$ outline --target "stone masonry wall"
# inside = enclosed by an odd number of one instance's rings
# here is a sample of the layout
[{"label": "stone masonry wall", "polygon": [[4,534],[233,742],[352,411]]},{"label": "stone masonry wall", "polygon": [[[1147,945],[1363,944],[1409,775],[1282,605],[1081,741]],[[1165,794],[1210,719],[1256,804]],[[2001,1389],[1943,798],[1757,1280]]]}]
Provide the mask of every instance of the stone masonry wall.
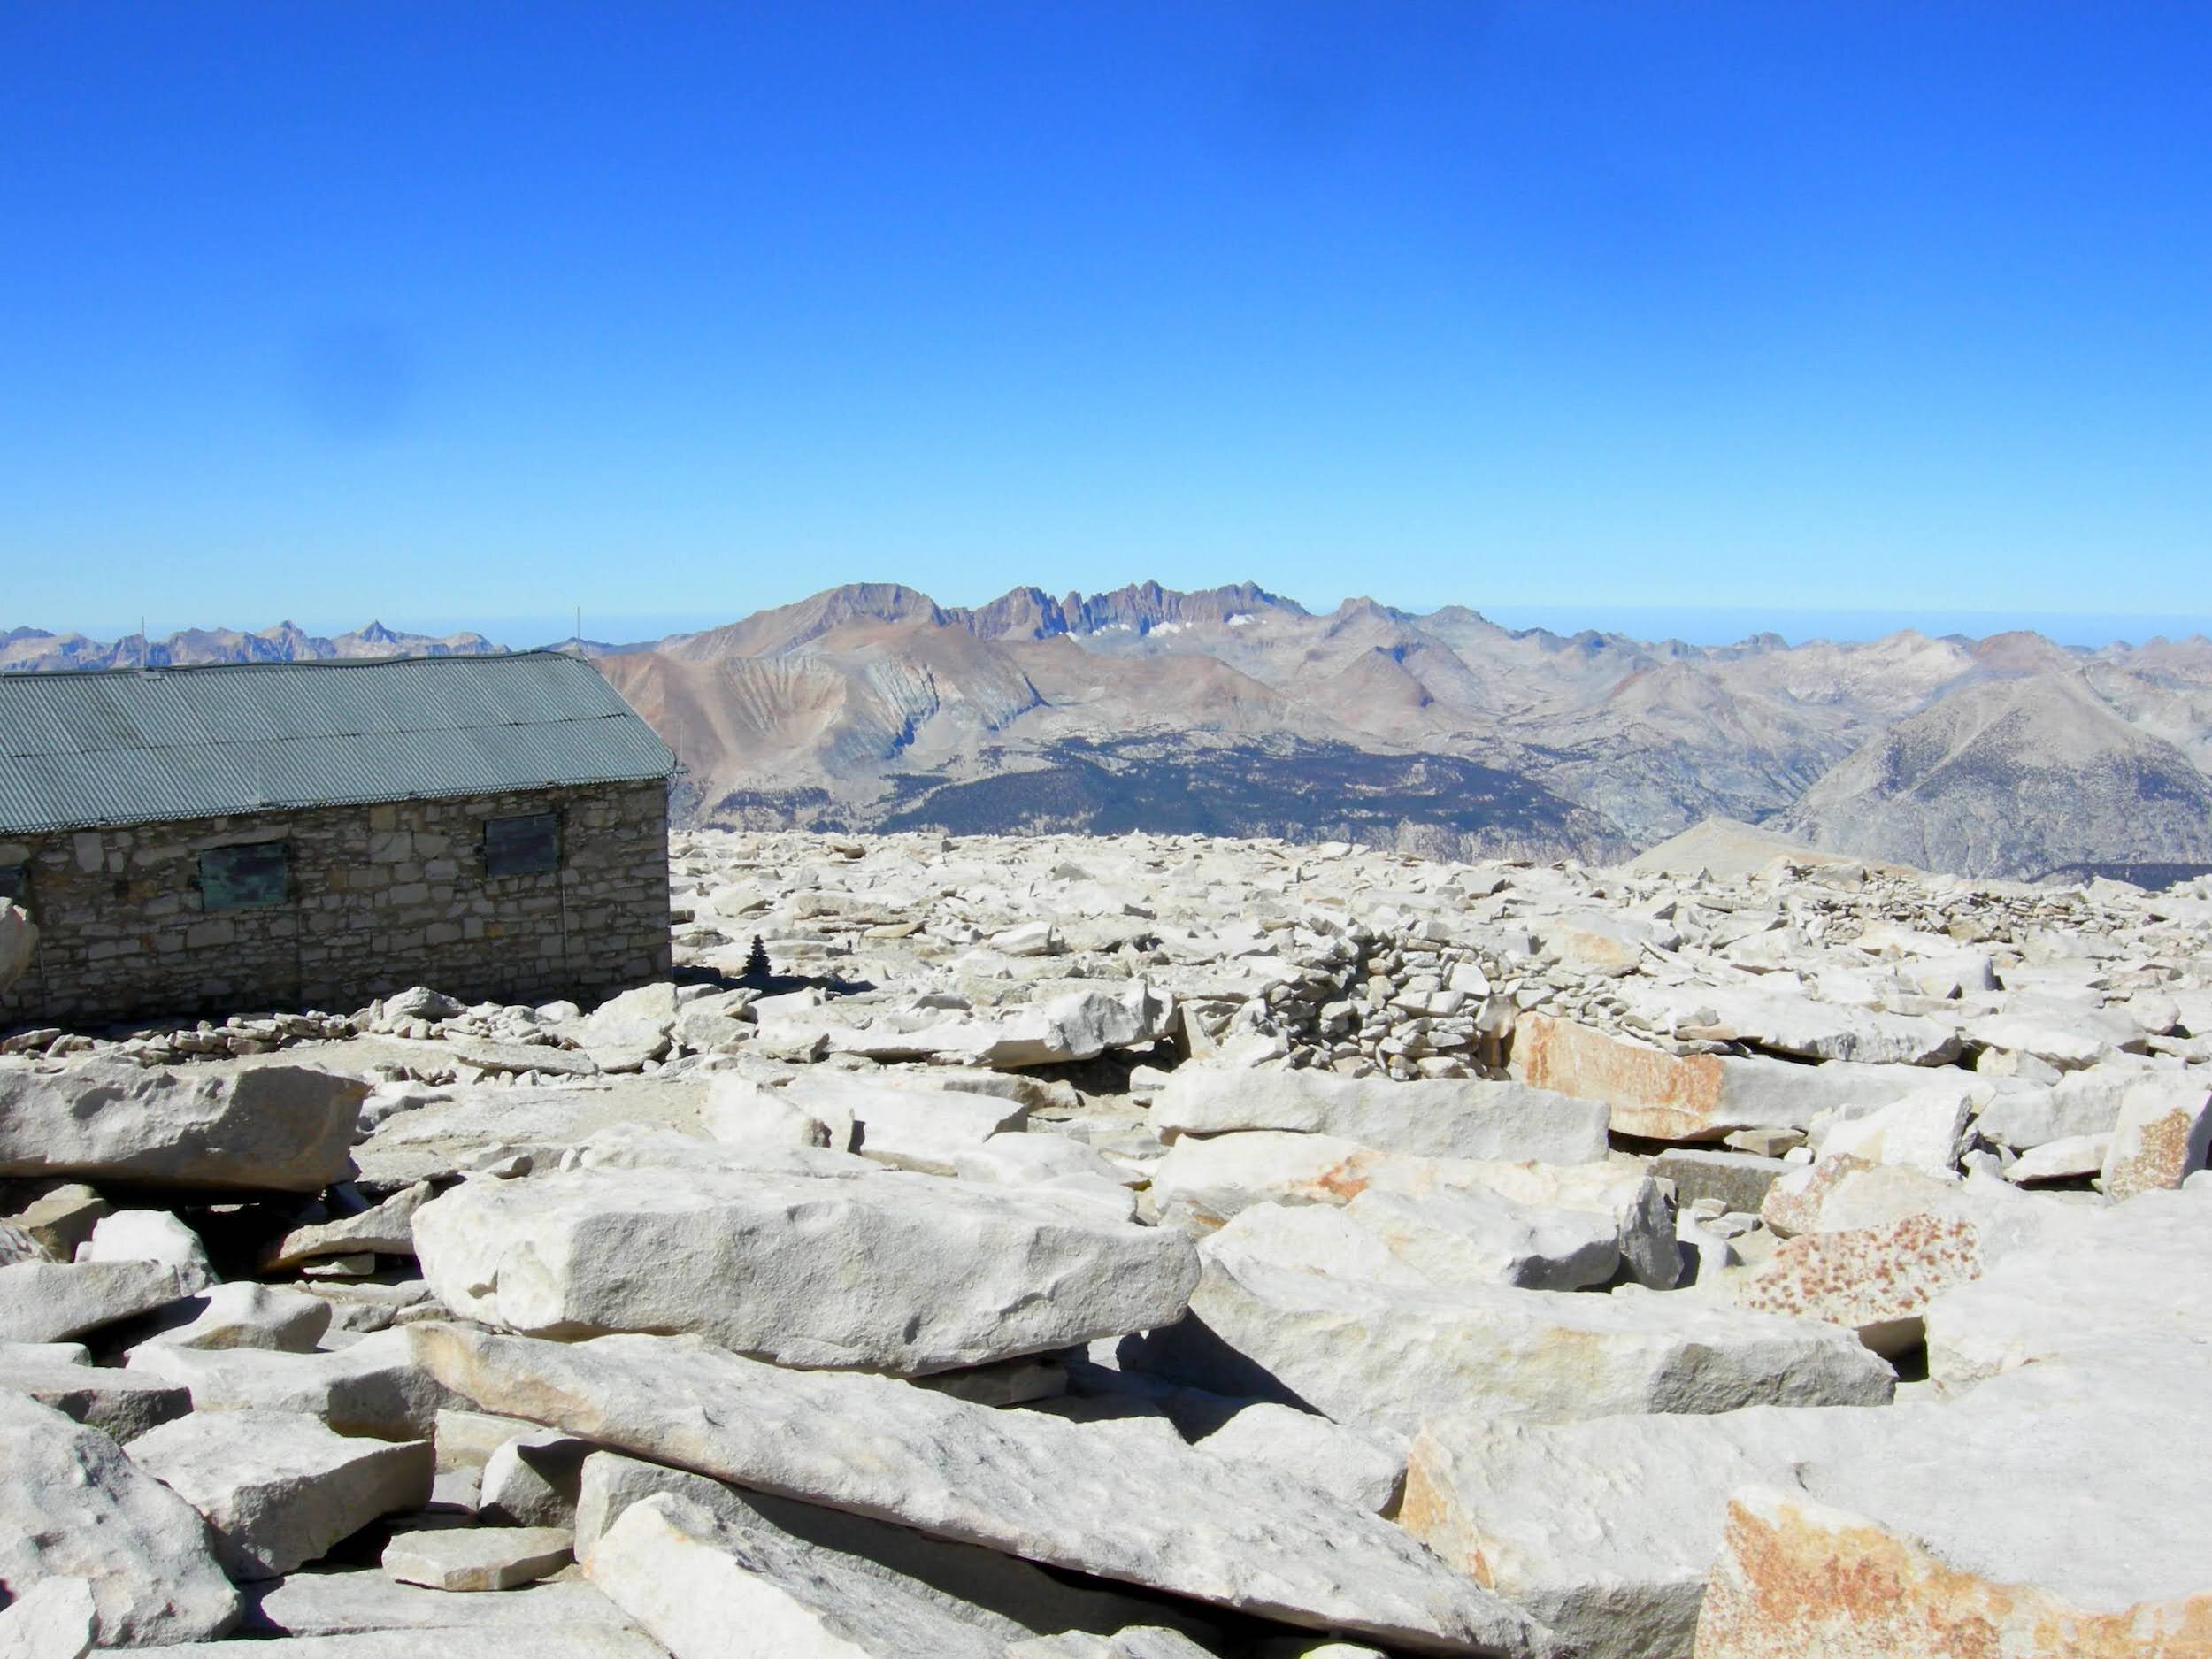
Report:
[{"label": "stone masonry wall", "polygon": [[[0,1029],[30,1023],[78,1025],[160,1016],[307,1008],[348,1013],[382,995],[421,983],[468,1001],[594,1000],[671,972],[666,787],[657,781],[225,818],[46,835],[0,842],[0,866],[28,863],[25,904],[40,928],[36,961],[0,999]],[[207,848],[279,839],[290,842],[290,896],[280,906],[206,911],[196,883],[199,854]],[[561,861],[557,872],[487,877],[482,830],[486,819],[550,811],[561,818]]]}]

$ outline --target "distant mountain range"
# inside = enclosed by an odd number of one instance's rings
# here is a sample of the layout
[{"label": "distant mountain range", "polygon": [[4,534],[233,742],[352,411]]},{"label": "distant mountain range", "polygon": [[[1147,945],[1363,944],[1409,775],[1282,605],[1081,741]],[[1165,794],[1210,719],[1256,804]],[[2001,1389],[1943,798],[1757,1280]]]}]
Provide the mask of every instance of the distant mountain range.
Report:
[{"label": "distant mountain range", "polygon": [[0,672],[180,666],[220,663],[315,661],[400,657],[493,654],[506,649],[472,632],[438,637],[393,631],[374,621],[361,629],[331,637],[312,636],[288,621],[251,634],[230,629],[186,630],[150,642],[135,634],[107,643],[75,633],[56,634],[27,626],[0,632]]},{"label": "distant mountain range", "polygon": [[[2200,637],[2085,651],[2022,633],[1975,640],[1901,632],[1871,642],[1790,644],[1770,634],[1722,647],[1504,628],[1461,606],[1418,615],[1358,598],[1321,615],[1249,583],[1187,594],[1148,583],[1089,596],[1021,588],[981,608],[949,608],[897,584],[856,584],[647,648],[578,644],[674,748],[689,770],[678,806],[694,824],[939,829],[959,833],[1148,829],[1363,840],[1441,856],[1515,855],[1614,862],[1712,815],[1742,819],[1826,849],[1968,874],[2170,879],[2212,868],[2212,642]],[[475,634],[431,641],[374,627],[323,641],[288,629],[184,634],[150,648],[177,663],[498,649]],[[135,641],[107,647],[19,632],[0,637],[1,667],[130,665]]]}]

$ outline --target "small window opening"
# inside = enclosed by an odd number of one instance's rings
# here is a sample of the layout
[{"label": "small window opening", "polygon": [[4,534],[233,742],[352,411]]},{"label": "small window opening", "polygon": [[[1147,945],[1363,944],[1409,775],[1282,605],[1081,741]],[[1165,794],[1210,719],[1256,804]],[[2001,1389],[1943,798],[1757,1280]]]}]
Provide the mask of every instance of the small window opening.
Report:
[{"label": "small window opening", "polygon": [[198,856],[198,882],[205,911],[273,907],[286,903],[290,893],[288,842],[273,841],[207,849]]},{"label": "small window opening", "polygon": [[28,889],[28,864],[19,863],[0,866],[0,902],[24,903]]},{"label": "small window opening", "polygon": [[487,820],[484,828],[484,851],[486,875],[495,877],[542,873],[557,870],[561,859],[558,814],[549,812]]}]

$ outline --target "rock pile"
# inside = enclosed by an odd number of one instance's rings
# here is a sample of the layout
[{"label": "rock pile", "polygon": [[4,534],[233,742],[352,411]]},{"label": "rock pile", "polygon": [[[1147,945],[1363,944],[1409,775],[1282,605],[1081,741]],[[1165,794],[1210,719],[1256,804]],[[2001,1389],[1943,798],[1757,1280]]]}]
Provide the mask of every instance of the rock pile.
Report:
[{"label": "rock pile", "polygon": [[1173,839],[968,841],[693,835],[678,839],[680,976],[600,1007],[469,1008],[424,987],[257,1048],[65,1033],[0,1057],[0,1655],[259,1641],[269,1657],[486,1651],[562,1655],[1586,1655],[1975,1653],[2169,1655],[2212,1652],[2211,1500],[2177,1442],[2212,1357],[2212,897],[2099,885],[2060,892],[1783,860],[1730,874],[1429,864],[1368,849]]}]

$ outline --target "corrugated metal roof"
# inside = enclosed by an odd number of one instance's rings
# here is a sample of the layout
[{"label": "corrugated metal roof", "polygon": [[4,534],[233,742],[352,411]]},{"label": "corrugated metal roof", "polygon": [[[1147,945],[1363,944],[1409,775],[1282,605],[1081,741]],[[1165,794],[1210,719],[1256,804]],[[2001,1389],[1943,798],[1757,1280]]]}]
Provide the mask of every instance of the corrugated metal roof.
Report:
[{"label": "corrugated metal roof", "polygon": [[667,778],[679,769],[672,754],[587,661],[558,652],[496,656],[400,658],[364,662],[227,664],[158,670],[0,674],[0,835],[286,810]]}]

